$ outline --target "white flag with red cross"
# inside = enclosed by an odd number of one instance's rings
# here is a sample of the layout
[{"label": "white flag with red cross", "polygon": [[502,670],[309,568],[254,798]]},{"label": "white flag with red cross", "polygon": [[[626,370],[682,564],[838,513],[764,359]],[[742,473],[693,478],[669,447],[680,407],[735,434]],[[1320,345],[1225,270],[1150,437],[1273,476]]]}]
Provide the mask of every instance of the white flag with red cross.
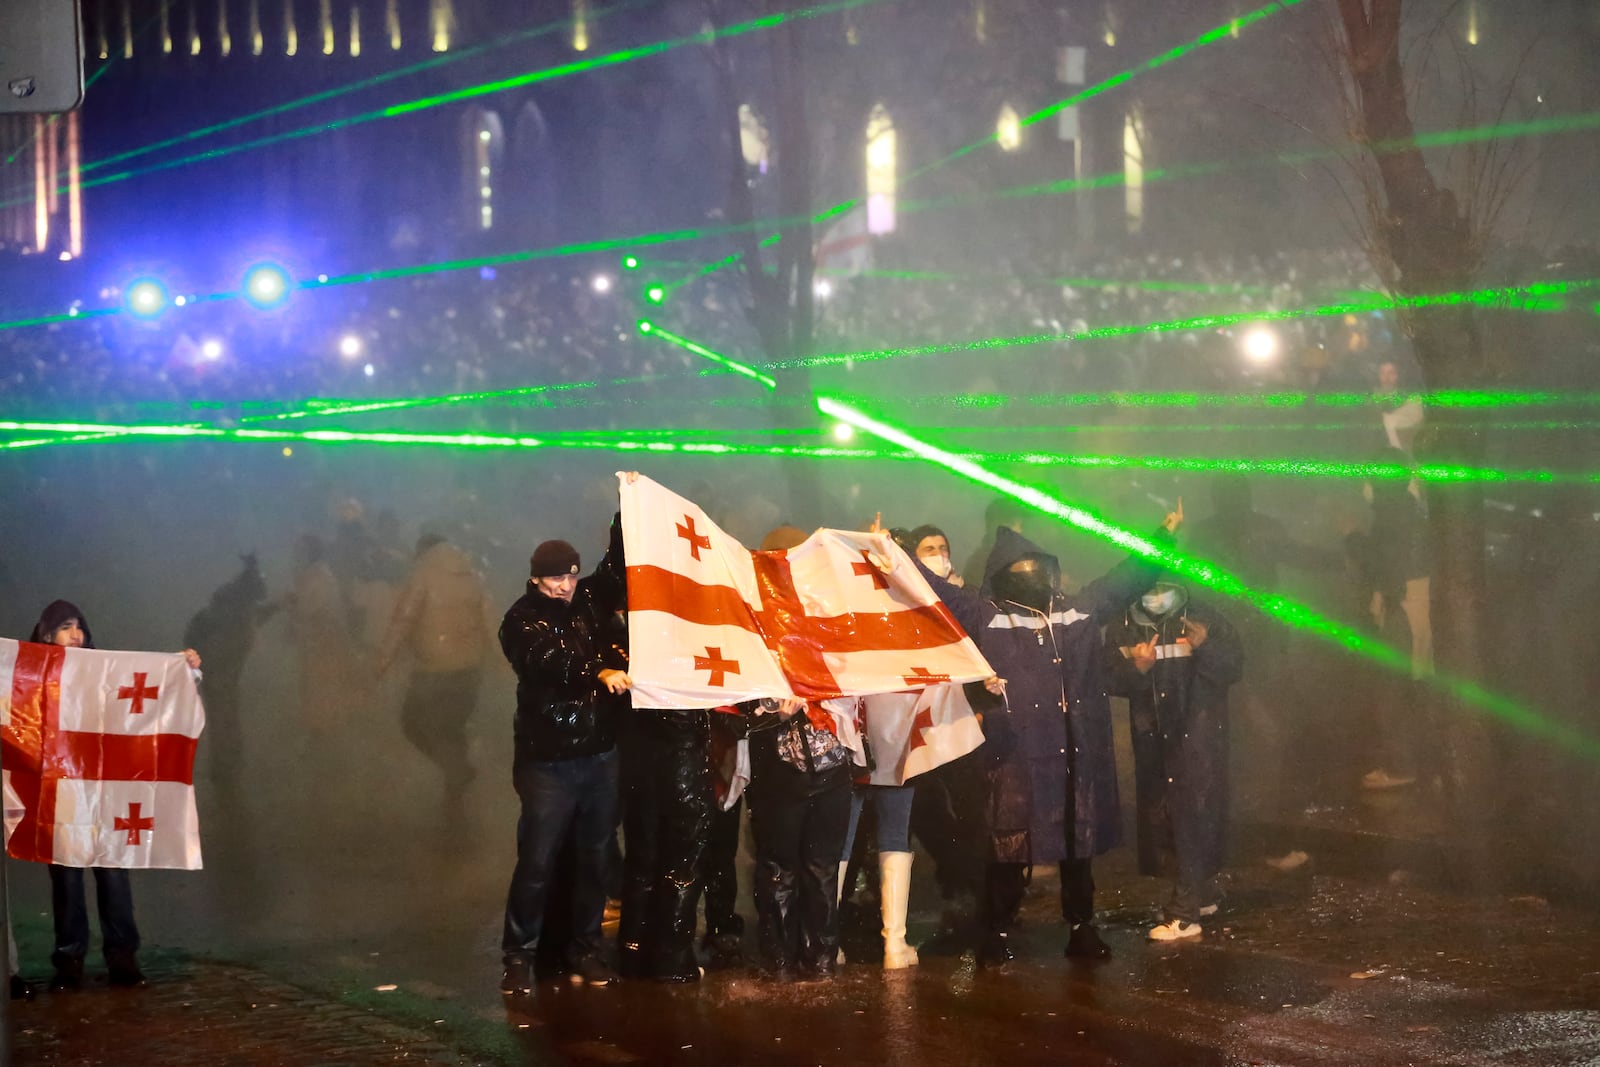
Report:
[{"label": "white flag with red cross", "polygon": [[765,697],[798,697],[813,701],[890,692],[989,677],[994,672],[900,547],[888,535],[823,529],[789,550],[752,552],[718,528],[700,508],[649,479],[619,477],[628,591],[630,659],[634,707],[696,709]]},{"label": "white flag with red cross", "polygon": [[183,655],[70,648],[0,639],[0,766],[3,770],[8,854],[14,858],[77,867],[200,869],[202,865],[193,773],[196,745],[205,717],[194,678]]},{"label": "white flag with red cross", "polygon": [[871,696],[864,700],[865,731],[875,759],[870,781],[875,785],[899,786],[918,775],[972,752],[985,741],[981,725],[960,684],[929,686],[920,690]]}]

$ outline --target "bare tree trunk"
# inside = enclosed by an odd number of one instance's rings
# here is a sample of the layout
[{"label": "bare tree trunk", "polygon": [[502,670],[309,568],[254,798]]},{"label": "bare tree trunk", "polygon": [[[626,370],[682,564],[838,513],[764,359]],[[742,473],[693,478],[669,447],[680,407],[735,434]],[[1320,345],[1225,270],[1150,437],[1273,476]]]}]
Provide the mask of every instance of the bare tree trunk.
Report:
[{"label": "bare tree trunk", "polygon": [[[1379,266],[1402,298],[1467,290],[1478,265],[1478,240],[1451,190],[1439,187],[1419,148],[1395,148],[1415,138],[1399,51],[1403,0],[1336,0],[1346,44],[1345,61],[1354,87],[1362,137],[1371,152],[1385,203],[1373,203],[1377,250],[1389,261]],[[1482,488],[1473,483],[1443,484],[1430,490],[1430,523],[1435,553],[1432,619],[1440,666],[1461,678],[1477,679],[1485,662],[1486,604],[1484,503]],[[1470,304],[1407,309],[1402,316],[1427,390],[1483,388],[1491,375],[1481,335]],[[1474,710],[1440,696],[1439,740],[1444,748],[1445,768],[1460,800],[1484,799],[1488,731]],[[1465,425],[1457,409],[1432,409],[1429,429],[1420,445],[1427,459],[1437,462],[1479,465],[1486,454],[1483,434]]]},{"label": "bare tree trunk", "polygon": [[[803,25],[790,20],[775,31],[772,70],[776,93],[776,128],[774,133],[780,217],[786,220],[774,255],[775,270],[769,272],[754,222],[755,210],[746,167],[740,149],[739,108],[741,97],[731,58],[719,45],[713,49],[713,61],[724,97],[730,154],[729,221],[741,227],[742,269],[749,288],[749,315],[770,361],[804,359],[812,354],[814,327],[814,295],[813,228],[808,220],[815,210],[811,195],[812,139],[807,116]],[[788,463],[789,514],[800,524],[821,520],[822,496],[817,468],[810,463]],[[797,399],[809,411],[811,391],[809,370],[804,367],[774,375],[779,384],[769,411],[774,428],[786,427]],[[768,0],[768,13],[776,13],[780,5]]]}]

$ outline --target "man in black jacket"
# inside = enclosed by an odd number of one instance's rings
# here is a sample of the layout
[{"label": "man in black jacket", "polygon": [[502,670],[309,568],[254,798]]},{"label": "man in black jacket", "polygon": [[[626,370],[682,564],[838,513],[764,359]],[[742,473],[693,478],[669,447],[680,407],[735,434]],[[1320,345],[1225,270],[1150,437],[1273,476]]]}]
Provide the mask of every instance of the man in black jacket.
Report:
[{"label": "man in black jacket", "polygon": [[532,972],[551,875],[561,843],[571,832],[575,859],[569,961],[576,979],[602,986],[616,977],[600,956],[607,848],[617,821],[618,771],[616,728],[631,682],[617,616],[627,605],[620,521],[613,524],[609,550],[592,576],[579,580],[579,553],[566,541],[545,541],[532,554],[528,590],[507,612],[499,632],[500,645],[518,678],[513,773],[522,808],[518,826],[518,860],[508,895],[502,946],[505,968],[501,990],[511,995],[532,993]]}]

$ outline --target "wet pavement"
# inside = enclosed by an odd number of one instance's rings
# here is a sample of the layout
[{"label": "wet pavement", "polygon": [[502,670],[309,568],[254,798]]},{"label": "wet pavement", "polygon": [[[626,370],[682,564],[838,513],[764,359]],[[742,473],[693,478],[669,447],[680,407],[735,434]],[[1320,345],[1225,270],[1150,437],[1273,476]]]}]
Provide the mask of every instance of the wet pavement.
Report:
[{"label": "wet pavement", "polygon": [[[497,991],[499,918],[512,861],[515,800],[505,774],[485,773],[470,792],[465,820],[446,818],[431,769],[403,742],[392,715],[364,708],[360,742],[344,753],[298,744],[287,724],[250,723],[257,749],[275,755],[251,767],[236,794],[201,791],[208,868],[201,872],[137,872],[133,879],[151,983],[145,990],[109,990],[100,975],[85,990],[12,1005],[20,1064],[353,1064],[399,1062],[511,1064],[1093,1064],[1428,1064],[1565,1065],[1600,1061],[1600,918],[1486,877],[1454,883],[1408,867],[1399,835],[1354,857],[1329,851],[1338,838],[1299,832],[1310,859],[1291,871],[1270,868],[1246,840],[1227,876],[1224,908],[1199,941],[1158,946],[1145,936],[1169,887],[1135,873],[1131,848],[1096,862],[1101,924],[1115,958],[1092,966],[1064,960],[1053,870],[1039,873],[1029,891],[1013,963],[999,971],[977,970],[971,955],[924,955],[921,967],[887,974],[870,962],[849,962],[835,982],[773,986],[745,968],[714,972],[690,987],[628,982],[600,989],[547,982],[530,998],[505,998]],[[43,870],[12,863],[11,893],[24,975],[48,977],[48,890]],[[1423,798],[1389,797],[1339,817],[1369,836],[1372,820],[1427,831]],[[925,858],[916,863],[910,937],[925,942],[939,926],[940,906]],[[496,766],[504,721],[482,712],[472,731],[481,766]],[[485,693],[485,709],[506,695]]]},{"label": "wet pavement", "polygon": [[[1199,941],[1157,946],[1145,938],[1166,887],[1133,874],[1123,853],[1100,865],[1101,922],[1116,957],[1090,966],[1062,958],[1063,929],[1053,919],[1054,879],[1035,879],[1016,941],[1017,960],[999,971],[979,970],[970,955],[926,956],[918,969],[887,973],[868,962],[847,965],[835,982],[775,986],[743,968],[711,973],[696,986],[623,983],[600,989],[547,981],[531,998],[505,998],[496,990],[495,927],[503,870],[463,863],[434,894],[418,879],[373,878],[380,866],[354,852],[312,914],[281,927],[283,943],[270,944],[270,931],[216,923],[200,909],[181,914],[182,896],[141,886],[152,982],[145,990],[117,991],[98,983],[77,994],[49,994],[13,1007],[22,1063],[709,1063],[950,1065],[986,1062],[1101,1064],[1580,1064],[1600,1059],[1600,922],[1534,898],[1468,897],[1393,881],[1366,883],[1317,874],[1318,858],[1287,874],[1257,864],[1231,871],[1225,911]],[[37,959],[45,931],[36,911],[22,925],[24,959]],[[938,913],[918,911],[911,931],[915,940],[932,936]],[[292,893],[278,899],[280,920],[306,902]],[[918,882],[913,899],[933,901],[933,887]]]}]

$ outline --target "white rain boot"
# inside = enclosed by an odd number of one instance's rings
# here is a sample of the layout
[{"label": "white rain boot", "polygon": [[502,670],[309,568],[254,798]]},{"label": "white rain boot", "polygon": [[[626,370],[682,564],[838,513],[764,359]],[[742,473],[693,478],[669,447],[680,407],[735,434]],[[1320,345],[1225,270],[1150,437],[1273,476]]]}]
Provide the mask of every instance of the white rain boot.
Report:
[{"label": "white rain boot", "polygon": [[919,961],[916,949],[906,942],[906,919],[909,897],[911,871],[914,854],[910,852],[881,852],[879,856],[880,864],[880,886],[884,947],[884,966],[886,970],[901,969],[917,965]]}]

